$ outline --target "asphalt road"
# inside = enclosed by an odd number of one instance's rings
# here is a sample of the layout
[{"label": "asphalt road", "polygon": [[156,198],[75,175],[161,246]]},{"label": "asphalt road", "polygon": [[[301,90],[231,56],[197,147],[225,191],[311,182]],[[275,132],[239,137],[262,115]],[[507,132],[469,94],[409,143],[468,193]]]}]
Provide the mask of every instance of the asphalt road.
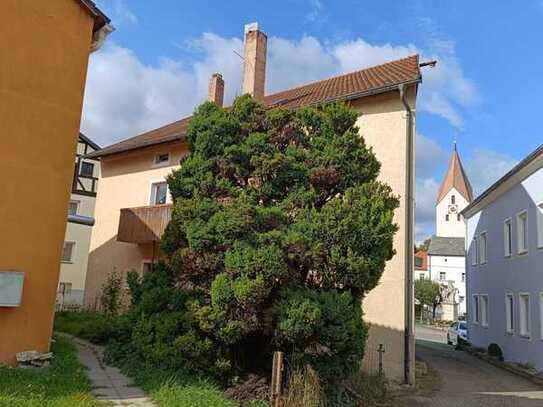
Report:
[{"label": "asphalt road", "polygon": [[493,366],[462,351],[456,351],[453,347],[446,344],[446,332],[417,326],[416,331],[416,349],[417,359],[425,361],[429,367],[439,376],[439,390],[428,395],[414,397],[410,404],[414,406],[433,407],[527,407],[543,407],[543,388],[525,379]]}]

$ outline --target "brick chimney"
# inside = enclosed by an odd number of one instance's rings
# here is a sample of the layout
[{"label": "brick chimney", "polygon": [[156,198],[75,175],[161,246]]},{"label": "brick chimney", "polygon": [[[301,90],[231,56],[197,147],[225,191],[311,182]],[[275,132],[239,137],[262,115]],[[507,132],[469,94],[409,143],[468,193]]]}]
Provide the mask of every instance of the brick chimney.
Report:
[{"label": "brick chimney", "polygon": [[209,82],[208,91],[208,100],[216,104],[220,107],[224,106],[223,105],[224,93],[224,81],[220,73],[214,73],[211,77]]},{"label": "brick chimney", "polygon": [[245,25],[245,41],[244,60],[242,90],[243,94],[248,93],[258,100],[263,100],[265,89],[266,55],[267,49],[267,38],[265,34],[258,30],[258,23],[253,23]]}]

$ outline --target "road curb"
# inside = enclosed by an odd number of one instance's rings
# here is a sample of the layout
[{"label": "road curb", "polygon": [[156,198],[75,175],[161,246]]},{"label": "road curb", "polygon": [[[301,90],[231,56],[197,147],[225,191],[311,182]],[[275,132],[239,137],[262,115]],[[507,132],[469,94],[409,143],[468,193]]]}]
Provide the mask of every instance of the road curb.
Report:
[{"label": "road curb", "polygon": [[462,346],[460,349],[468,353],[473,356],[503,370],[505,370],[516,375],[527,379],[534,383],[539,385],[543,387],[543,377],[530,373],[520,368],[517,368],[513,365],[500,361],[495,358],[485,354],[476,351],[471,347],[467,346]]}]

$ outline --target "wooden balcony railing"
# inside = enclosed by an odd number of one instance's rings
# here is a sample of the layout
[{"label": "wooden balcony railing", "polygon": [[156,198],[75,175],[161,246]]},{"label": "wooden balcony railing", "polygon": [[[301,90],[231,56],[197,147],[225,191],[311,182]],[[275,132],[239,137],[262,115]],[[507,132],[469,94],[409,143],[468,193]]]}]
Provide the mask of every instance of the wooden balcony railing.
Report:
[{"label": "wooden balcony railing", "polygon": [[141,244],[151,243],[154,241],[159,241],[167,226],[171,219],[172,209],[172,204],[159,205],[131,208],[121,208],[117,238],[117,241]]}]

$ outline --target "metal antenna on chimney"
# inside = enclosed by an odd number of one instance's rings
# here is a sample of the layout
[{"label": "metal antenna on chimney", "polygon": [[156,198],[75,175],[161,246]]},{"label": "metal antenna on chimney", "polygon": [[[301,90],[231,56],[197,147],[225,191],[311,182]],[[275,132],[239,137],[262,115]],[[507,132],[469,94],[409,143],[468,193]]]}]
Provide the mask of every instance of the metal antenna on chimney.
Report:
[{"label": "metal antenna on chimney", "polygon": [[[249,63],[250,67],[252,68],[253,72],[255,72],[255,68],[252,62],[251,61],[247,61],[242,55],[235,50],[233,50],[234,54],[235,54],[241,59],[242,63],[242,75],[244,72],[244,65],[245,63]],[[243,77],[242,80],[240,83],[240,89],[239,87],[240,93],[243,93]]]}]

